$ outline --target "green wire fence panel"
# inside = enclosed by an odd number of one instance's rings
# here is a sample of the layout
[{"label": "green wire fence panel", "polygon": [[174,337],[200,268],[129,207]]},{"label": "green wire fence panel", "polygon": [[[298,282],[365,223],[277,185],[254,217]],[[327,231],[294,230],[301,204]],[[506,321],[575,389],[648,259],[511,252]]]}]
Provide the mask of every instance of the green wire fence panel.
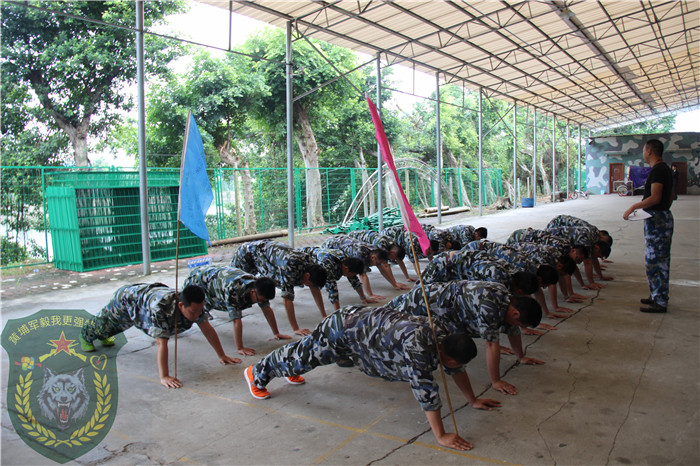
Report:
[{"label": "green wire fence panel", "polygon": [[[54,253],[54,263],[57,268],[79,272],[142,262],[138,173],[111,173],[90,172],[86,173],[58,173],[46,174],[52,184],[46,190]],[[153,261],[174,259],[176,255],[178,187],[179,182],[178,173],[155,173],[147,189],[150,254]],[[207,244],[181,225],[179,236],[179,256],[183,258],[206,254]]]},{"label": "green wire fence panel", "polygon": [[[111,169],[39,167],[2,167],[2,266],[27,264],[32,259],[12,252],[34,244],[34,262],[55,260],[57,267],[81,271],[142,262],[138,187],[140,174],[135,170]],[[220,168],[208,171],[214,192],[214,203],[205,218],[211,239],[224,239],[288,228],[288,174],[286,168]],[[367,168],[295,168],[294,173],[294,224],[297,231],[331,227],[342,224],[350,208],[355,219],[376,216],[377,202],[376,170]],[[152,260],[174,259],[179,169],[148,169],[149,234]],[[437,182],[434,171],[426,164],[417,169],[408,162],[397,170],[407,198],[416,212],[436,205]],[[478,203],[478,174],[475,170],[447,168],[443,172],[441,205],[460,206]],[[483,169],[483,204],[488,205],[502,195],[501,170]],[[206,244],[181,226],[180,233],[180,257],[206,254]],[[385,208],[396,208],[396,201],[385,176],[383,196]],[[309,216],[311,206],[317,213],[314,219]]]}]

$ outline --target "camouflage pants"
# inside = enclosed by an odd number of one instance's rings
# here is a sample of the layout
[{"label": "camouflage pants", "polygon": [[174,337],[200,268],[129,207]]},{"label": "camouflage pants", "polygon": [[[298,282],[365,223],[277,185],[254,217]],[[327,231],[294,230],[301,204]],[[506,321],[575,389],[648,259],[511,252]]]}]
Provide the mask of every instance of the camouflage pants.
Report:
[{"label": "camouflage pants", "polygon": [[254,262],[248,253],[248,248],[247,250],[246,244],[244,244],[238,248],[234,254],[230,263],[231,266],[238,268],[250,274],[254,275],[258,275],[258,270]]},{"label": "camouflage pants", "polygon": [[118,290],[108,304],[95,316],[84,324],[81,331],[81,337],[86,341],[91,342],[97,339],[102,340],[120,333],[132,327],[134,324],[130,318],[128,313],[121,304],[120,296],[122,291],[130,286],[126,285]]},{"label": "camouflage pants", "polygon": [[349,359],[350,351],[345,340],[344,331],[344,324],[345,314],[341,312],[335,312],[321,321],[311,334],[295,342],[276,349],[254,365],[252,370],[255,382],[260,388],[264,387],[275,377],[289,377],[304,374],[319,366],[331,364],[340,359]]},{"label": "camouflage pants", "polygon": [[673,214],[669,211],[654,211],[651,217],[644,220],[644,231],[646,242],[645,254],[646,266],[646,272],[652,300],[662,307],[667,307],[669,296],[669,278],[671,245],[674,226]]}]

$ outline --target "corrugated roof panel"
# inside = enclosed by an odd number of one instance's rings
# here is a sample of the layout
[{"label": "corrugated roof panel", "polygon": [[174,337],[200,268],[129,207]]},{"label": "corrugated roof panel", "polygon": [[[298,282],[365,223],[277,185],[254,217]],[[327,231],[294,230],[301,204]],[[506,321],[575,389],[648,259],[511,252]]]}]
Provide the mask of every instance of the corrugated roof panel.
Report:
[{"label": "corrugated roof panel", "polygon": [[[639,117],[640,111],[650,114],[671,105],[698,106],[697,81],[700,2],[681,2],[584,1],[572,3],[534,2],[505,3],[487,0],[464,2],[397,1],[393,2],[343,1],[328,3],[301,0],[292,2],[259,0],[255,2],[233,2],[233,11],[279,26],[294,18],[301,33],[370,54],[386,50],[391,61],[414,60],[416,69],[434,74],[437,68],[460,74],[470,88],[482,87],[489,93],[501,93],[503,98],[535,102],[543,109],[551,109],[585,125],[604,125],[612,121],[625,121],[621,113],[633,119]],[[225,9],[229,7],[228,1],[205,1]]]}]

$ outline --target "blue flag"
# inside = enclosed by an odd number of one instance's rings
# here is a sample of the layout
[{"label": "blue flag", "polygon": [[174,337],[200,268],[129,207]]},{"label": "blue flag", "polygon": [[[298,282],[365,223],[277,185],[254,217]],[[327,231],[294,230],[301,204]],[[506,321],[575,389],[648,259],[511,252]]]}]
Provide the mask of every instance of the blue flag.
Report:
[{"label": "blue flag", "polygon": [[206,170],[206,161],[202,139],[194,118],[190,113],[190,122],[187,143],[181,175],[180,200],[180,220],[193,234],[205,240],[211,245],[205,221],[205,216],[213,199],[213,194]]}]

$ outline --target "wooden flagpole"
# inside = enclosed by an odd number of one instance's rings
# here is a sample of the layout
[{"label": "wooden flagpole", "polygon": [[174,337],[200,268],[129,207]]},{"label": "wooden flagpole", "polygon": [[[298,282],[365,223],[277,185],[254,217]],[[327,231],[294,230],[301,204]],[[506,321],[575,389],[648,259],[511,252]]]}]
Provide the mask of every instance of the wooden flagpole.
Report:
[{"label": "wooden flagpole", "polygon": [[413,240],[411,231],[406,229],[413,256],[413,265],[419,280],[426,307],[431,329],[434,339],[440,364],[440,371],[452,420],[456,436],[459,434],[455,416],[452,405],[443,364],[436,332],[434,326],[432,315],[423,280]]},{"label": "wooden flagpole", "polygon": [[186,156],[189,135],[191,116],[191,111],[188,111],[185,132],[181,162],[181,167],[180,180],[178,194],[177,224],[176,231],[176,243],[175,286],[176,300],[175,304],[174,321],[174,377],[177,378],[177,333],[178,325],[179,303],[178,282],[179,284],[179,239],[180,227],[181,205],[181,193],[183,174]]}]

